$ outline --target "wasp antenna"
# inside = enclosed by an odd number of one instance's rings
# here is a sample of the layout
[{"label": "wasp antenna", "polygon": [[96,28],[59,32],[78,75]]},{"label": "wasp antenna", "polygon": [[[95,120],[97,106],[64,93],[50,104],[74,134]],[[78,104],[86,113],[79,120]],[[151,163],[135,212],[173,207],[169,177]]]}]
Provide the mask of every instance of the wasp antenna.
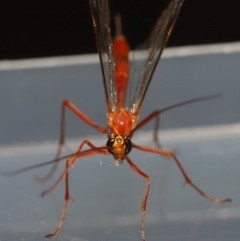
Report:
[{"label": "wasp antenna", "polygon": [[17,175],[21,173],[26,172],[30,170],[45,166],[55,163],[68,158],[77,154],[78,153],[74,153],[57,159],[52,160],[42,163],[37,164],[23,168],[15,171],[9,172],[0,172],[0,175],[8,176],[12,176]]},{"label": "wasp antenna", "polygon": [[171,109],[175,109],[174,108],[190,104],[198,102],[210,100],[218,98],[219,98],[223,95],[221,93],[217,93],[212,95],[200,97],[192,99],[182,102],[169,106],[163,109],[159,110],[160,113],[162,113]]}]

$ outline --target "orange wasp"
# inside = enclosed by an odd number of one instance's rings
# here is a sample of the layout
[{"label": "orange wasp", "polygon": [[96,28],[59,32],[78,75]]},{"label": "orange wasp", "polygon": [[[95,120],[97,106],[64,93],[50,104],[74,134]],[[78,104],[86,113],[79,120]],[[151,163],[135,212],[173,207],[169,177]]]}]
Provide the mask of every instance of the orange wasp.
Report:
[{"label": "orange wasp", "polygon": [[[141,151],[158,154],[172,158],[180,170],[185,180],[185,183],[190,185],[201,195],[210,201],[217,203],[231,202],[230,198],[222,200],[214,198],[206,194],[195,185],[188,176],[174,153],[168,150],[136,145],[131,140],[133,133],[155,118],[157,124],[160,113],[173,108],[190,103],[213,98],[214,96],[198,98],[171,106],[161,110],[154,111],[140,122],[138,120],[142,105],[154,73],[164,48],[173,28],[176,19],[184,0],[172,0],[157,22],[150,37],[150,46],[148,52],[148,56],[145,61],[135,88],[130,91],[129,66],[129,47],[127,41],[121,34],[115,37],[114,41],[112,42],[109,24],[110,20],[109,8],[107,0],[89,0],[92,18],[96,39],[100,62],[107,112],[107,128],[101,127],[93,121],[73,104],[69,100],[64,100],[62,104],[61,121],[61,128],[58,151],[55,160],[30,167],[11,173],[12,174],[18,173],[54,162],[52,169],[45,177],[38,177],[37,181],[44,181],[50,178],[56,169],[59,161],[67,157],[66,167],[56,182],[48,189],[41,193],[43,196],[53,191],[59,184],[63,180],[65,180],[65,199],[60,220],[56,230],[52,233],[45,236],[48,238],[52,238],[57,235],[63,224],[65,218],[68,201],[71,199],[69,192],[69,169],[74,166],[75,162],[79,159],[101,154],[114,156],[116,166],[120,164],[125,160],[133,170],[147,181],[146,189],[144,195],[141,206],[142,216],[141,220],[142,240],[145,240],[144,231],[146,207],[151,183],[150,177],[136,166],[129,157],[129,154],[133,148]],[[102,133],[107,134],[108,138],[106,145],[97,147],[88,140],[84,140],[79,146],[75,154],[60,158],[61,151],[64,145],[64,133],[65,111],[67,107],[69,109],[87,124]],[[89,149],[82,151],[85,145]],[[156,137],[156,143],[159,143]]]}]

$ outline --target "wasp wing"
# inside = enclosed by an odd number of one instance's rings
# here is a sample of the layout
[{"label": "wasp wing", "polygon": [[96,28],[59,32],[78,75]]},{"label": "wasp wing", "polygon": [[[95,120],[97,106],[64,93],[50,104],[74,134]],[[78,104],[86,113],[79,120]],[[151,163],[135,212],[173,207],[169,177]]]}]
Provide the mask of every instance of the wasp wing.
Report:
[{"label": "wasp wing", "polygon": [[110,21],[110,17],[108,1],[106,0],[89,0],[93,24],[98,50],[102,75],[103,84],[104,88],[107,108],[108,113],[116,109],[117,100],[116,95],[117,95],[116,91],[115,80],[114,70],[115,66],[112,53],[112,43],[110,25],[109,27]]},{"label": "wasp wing", "polygon": [[137,86],[135,91],[132,91],[135,93],[132,100],[130,104],[130,112],[139,114],[144,99],[149,86],[153,76],[155,70],[165,46],[173,28],[175,22],[180,9],[184,1],[185,0],[172,0],[165,11],[162,14],[158,20],[151,34],[150,38],[150,42],[149,53],[147,58],[140,73],[140,76],[138,80]]}]

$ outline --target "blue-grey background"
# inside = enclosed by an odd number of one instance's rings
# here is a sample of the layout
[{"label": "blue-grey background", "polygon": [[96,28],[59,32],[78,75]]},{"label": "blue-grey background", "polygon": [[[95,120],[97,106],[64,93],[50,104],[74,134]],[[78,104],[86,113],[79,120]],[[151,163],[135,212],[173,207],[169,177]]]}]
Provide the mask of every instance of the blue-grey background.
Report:
[{"label": "blue-grey background", "polygon": [[[231,197],[234,203],[219,206],[208,202],[201,197],[190,187],[182,188],[183,179],[177,167],[170,159],[132,150],[130,157],[142,170],[151,176],[152,182],[146,219],[146,240],[240,240],[239,227],[240,220],[239,159],[240,128],[238,124],[240,117],[239,110],[240,64],[239,43],[230,45],[206,46],[198,48],[178,49],[167,51],[156,72],[140,116],[142,118],[152,111],[184,100],[216,93],[223,93],[219,99],[188,105],[162,114],[160,136],[163,147],[174,150],[189,175],[198,186],[209,194],[221,198]],[[71,64],[71,58],[66,59],[66,63],[62,60],[53,60],[50,65],[48,60],[31,60],[25,68],[23,62],[1,62],[0,81],[0,171],[12,171],[30,165],[53,159],[57,148],[59,129],[60,106],[63,99],[69,99],[101,125],[106,126],[105,106],[99,66],[96,57],[92,64],[88,62],[88,56],[79,57],[79,63],[86,59],[86,64]],[[55,240],[140,240],[139,228],[141,216],[139,210],[146,183],[125,164],[117,168],[112,166],[113,157],[97,156],[77,162],[74,169],[70,171],[70,192],[75,201],[69,203],[66,220],[61,231]],[[54,192],[43,199],[38,195],[53,183],[64,168],[64,161],[52,179],[46,183],[40,184],[31,180],[34,175],[43,175],[50,167],[41,168],[11,177],[0,176],[0,240],[44,240],[44,235],[54,230],[60,216],[64,193],[64,186],[60,185]],[[66,134],[69,139],[68,146],[74,151],[82,140],[87,138],[97,145],[104,145],[107,138],[88,127],[71,113],[67,113],[67,125]],[[138,144],[154,146],[152,139],[152,123],[136,135],[133,140]]]},{"label": "blue-grey background", "polygon": [[[88,64],[84,64],[84,56],[77,61],[73,56],[74,61],[70,58],[59,64],[57,58],[50,61],[43,59],[35,64],[30,60],[24,65],[17,61],[13,62],[16,69],[8,68],[8,61],[2,62],[0,76],[0,87],[1,93],[0,98],[1,128],[0,143],[24,142],[37,140],[56,139],[59,135],[60,113],[62,100],[67,99],[71,101],[90,117],[101,125],[106,127],[106,118],[104,96],[100,70],[97,55],[94,59],[93,64],[89,63],[89,57],[85,56]],[[215,100],[193,104],[172,110],[163,114],[161,118],[161,127],[166,128],[234,123],[240,121],[240,113],[238,109],[240,102],[238,85],[239,81],[239,64],[240,60],[239,43],[226,45],[219,45],[215,51],[215,47],[210,45],[204,52],[218,51],[214,54],[197,54],[200,51],[193,48],[189,50],[197,53],[188,55],[188,48],[176,57],[171,57],[173,52],[177,53],[176,49],[166,53],[166,57],[161,59],[143,106],[140,118],[141,119],[154,110],[163,108],[176,103],[198,97],[221,93],[222,97]],[[78,137],[97,133],[97,131],[88,127],[72,114],[67,114],[67,137]],[[151,123],[146,129],[153,129]],[[22,67],[29,64],[31,68]],[[71,61],[75,64],[70,65]]]}]

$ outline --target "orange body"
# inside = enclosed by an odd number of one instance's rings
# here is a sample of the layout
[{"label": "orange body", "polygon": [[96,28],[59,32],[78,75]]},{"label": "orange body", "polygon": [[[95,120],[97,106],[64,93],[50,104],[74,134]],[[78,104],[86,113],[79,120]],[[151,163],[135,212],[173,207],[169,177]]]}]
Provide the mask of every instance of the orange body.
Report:
[{"label": "orange body", "polygon": [[114,39],[113,46],[113,56],[115,63],[115,76],[117,92],[118,102],[118,108],[122,108],[124,104],[129,77],[129,57],[128,59],[129,51],[129,46],[124,36],[120,35],[119,35]]},{"label": "orange body", "polygon": [[108,114],[108,123],[109,135],[112,137],[116,135],[121,135],[127,137],[135,127],[136,126],[137,116],[136,116],[128,111],[128,110],[124,108],[120,108],[120,109],[112,113]]},{"label": "orange body", "polygon": [[113,44],[113,56],[115,64],[115,77],[117,93],[117,103],[118,109],[114,112],[108,114],[108,120],[109,134],[112,138],[117,135],[121,135],[127,137],[131,132],[136,125],[136,120],[137,120],[136,116],[129,112],[124,106],[126,94],[129,78],[129,46],[124,36],[119,35],[114,38]]}]

